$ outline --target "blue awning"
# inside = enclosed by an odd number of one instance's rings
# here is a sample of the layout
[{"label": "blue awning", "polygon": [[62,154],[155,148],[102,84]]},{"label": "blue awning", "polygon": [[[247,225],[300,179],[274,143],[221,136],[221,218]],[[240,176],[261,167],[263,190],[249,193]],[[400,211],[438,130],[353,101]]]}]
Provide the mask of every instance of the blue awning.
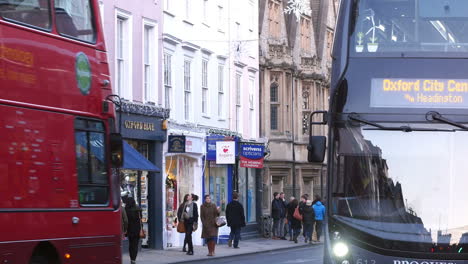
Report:
[{"label": "blue awning", "polygon": [[123,143],[123,148],[124,160],[123,164],[122,169],[138,170],[145,171],[153,171],[160,172],[160,169],[142,155],[124,140]]}]

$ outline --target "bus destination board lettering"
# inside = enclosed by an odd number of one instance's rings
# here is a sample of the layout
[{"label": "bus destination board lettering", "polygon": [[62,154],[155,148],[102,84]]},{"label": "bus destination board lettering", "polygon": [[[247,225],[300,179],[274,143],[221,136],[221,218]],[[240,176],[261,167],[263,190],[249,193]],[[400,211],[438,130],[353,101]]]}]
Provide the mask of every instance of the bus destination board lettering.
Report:
[{"label": "bus destination board lettering", "polygon": [[394,78],[388,79],[380,78],[376,78],[371,80],[371,94],[370,107],[386,107],[409,108],[468,108],[468,79],[400,79]]}]

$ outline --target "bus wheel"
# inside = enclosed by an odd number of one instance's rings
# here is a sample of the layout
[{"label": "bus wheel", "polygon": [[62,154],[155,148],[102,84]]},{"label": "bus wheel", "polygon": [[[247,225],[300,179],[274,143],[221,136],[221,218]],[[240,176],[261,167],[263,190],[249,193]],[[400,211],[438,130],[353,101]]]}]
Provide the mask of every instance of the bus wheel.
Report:
[{"label": "bus wheel", "polygon": [[41,242],[35,249],[29,262],[29,264],[58,264],[60,263],[58,255],[56,250],[50,243],[46,242]]}]

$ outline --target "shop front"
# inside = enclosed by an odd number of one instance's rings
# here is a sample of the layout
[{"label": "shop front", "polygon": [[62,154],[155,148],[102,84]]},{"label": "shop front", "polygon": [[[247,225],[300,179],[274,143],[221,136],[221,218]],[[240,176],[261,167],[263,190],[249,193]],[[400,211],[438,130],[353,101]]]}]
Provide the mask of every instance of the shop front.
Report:
[{"label": "shop front", "polygon": [[236,183],[235,188],[239,194],[239,200],[244,206],[247,227],[243,229],[244,236],[256,236],[258,233],[258,228],[257,224],[261,215],[261,203],[262,193],[261,191],[262,183],[260,175],[263,168],[263,161],[265,149],[264,144],[248,142],[240,142],[239,145],[238,161]]},{"label": "shop front", "polygon": [[221,216],[225,216],[226,207],[230,200],[231,200],[233,188],[233,178],[235,170],[237,147],[237,138],[231,136],[211,135],[206,138],[206,161],[207,167],[204,174],[203,183],[203,194],[205,195],[209,194],[213,202],[220,207],[221,213],[220,211]]},{"label": "shop front", "polygon": [[163,116],[149,116],[126,113],[120,114],[121,133],[124,139],[124,163],[120,172],[121,178],[121,195],[133,197],[142,210],[142,217],[143,227],[146,231],[147,237],[142,240],[142,246],[157,249],[162,249],[162,198],[162,179],[161,175],[162,161],[162,148],[163,144],[166,139],[166,133],[162,128]]},{"label": "shop front", "polygon": [[[165,247],[180,247],[183,245],[184,235],[176,232],[176,221],[178,207],[183,201],[184,194],[195,194],[201,198],[197,202],[199,208],[202,203],[202,177],[204,169],[204,162],[203,155],[205,151],[203,134],[191,133],[191,136],[182,135],[182,131],[171,130],[165,148],[164,168],[165,182],[165,224],[164,235]],[[194,245],[201,245],[201,228],[193,234],[193,241]]]}]

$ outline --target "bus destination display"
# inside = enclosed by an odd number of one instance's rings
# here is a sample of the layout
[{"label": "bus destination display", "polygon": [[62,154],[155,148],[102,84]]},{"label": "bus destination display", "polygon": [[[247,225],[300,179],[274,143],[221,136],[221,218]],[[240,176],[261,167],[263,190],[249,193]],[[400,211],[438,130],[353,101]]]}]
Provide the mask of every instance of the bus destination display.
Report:
[{"label": "bus destination display", "polygon": [[371,80],[371,96],[370,107],[387,107],[410,108],[468,108],[468,79],[419,79],[375,78]]}]

